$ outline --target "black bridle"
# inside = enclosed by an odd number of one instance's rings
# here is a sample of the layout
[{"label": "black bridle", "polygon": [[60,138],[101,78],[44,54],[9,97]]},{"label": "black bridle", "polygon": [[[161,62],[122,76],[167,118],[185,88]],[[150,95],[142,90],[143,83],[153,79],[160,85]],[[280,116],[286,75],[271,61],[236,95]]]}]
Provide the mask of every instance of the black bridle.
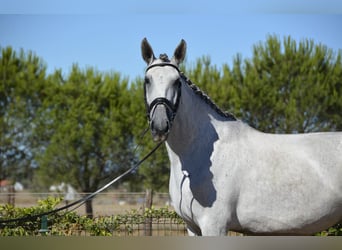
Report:
[{"label": "black bridle", "polygon": [[175,68],[178,72],[180,76],[180,78],[176,80],[177,82],[177,98],[174,104],[171,101],[164,97],[159,97],[155,99],[149,104],[147,103],[146,94],[146,85],[147,83],[145,79],[144,88],[144,96],[146,108],[147,113],[146,114],[149,122],[150,124],[151,118],[151,113],[157,105],[163,105],[166,107],[167,111],[170,115],[169,120],[170,118],[170,128],[172,125],[172,123],[176,115],[180,101],[181,93],[181,79],[183,75],[177,66],[169,62],[162,62],[164,63],[159,63],[153,64],[147,67],[146,72],[152,68],[155,67],[160,67],[169,66]]}]

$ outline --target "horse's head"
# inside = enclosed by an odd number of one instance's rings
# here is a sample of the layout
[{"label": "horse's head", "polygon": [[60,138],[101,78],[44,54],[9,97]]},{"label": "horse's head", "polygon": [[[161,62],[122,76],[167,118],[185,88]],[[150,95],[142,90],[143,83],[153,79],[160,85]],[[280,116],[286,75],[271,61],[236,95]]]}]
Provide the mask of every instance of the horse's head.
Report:
[{"label": "horse's head", "polygon": [[171,128],[173,120],[176,114],[180,100],[181,92],[181,74],[178,67],[179,65],[184,59],[186,51],[186,44],[184,40],[182,40],[176,49],[171,60],[168,59],[167,55],[163,54],[157,59],[154,55],[152,48],[145,37],[142,42],[141,46],[142,56],[148,66],[145,74],[144,91],[147,113],[148,118],[154,141],[166,140]]}]

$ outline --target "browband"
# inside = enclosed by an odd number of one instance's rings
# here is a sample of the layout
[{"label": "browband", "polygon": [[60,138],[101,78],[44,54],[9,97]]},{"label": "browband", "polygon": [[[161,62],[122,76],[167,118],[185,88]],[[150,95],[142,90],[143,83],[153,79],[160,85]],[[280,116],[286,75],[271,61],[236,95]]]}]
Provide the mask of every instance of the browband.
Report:
[{"label": "browband", "polygon": [[178,67],[179,66],[175,66],[177,65],[171,63],[163,62],[164,63],[160,63],[152,64],[147,67],[145,72],[146,72],[150,69],[154,67],[158,67],[158,66],[162,67],[166,66],[170,66],[174,68],[180,73],[181,73]]}]

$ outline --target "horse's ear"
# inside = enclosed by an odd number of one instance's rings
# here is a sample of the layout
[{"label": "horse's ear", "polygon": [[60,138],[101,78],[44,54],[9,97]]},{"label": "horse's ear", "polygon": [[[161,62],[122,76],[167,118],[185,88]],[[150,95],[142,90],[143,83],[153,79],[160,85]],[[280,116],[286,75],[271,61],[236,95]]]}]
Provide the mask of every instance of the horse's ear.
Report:
[{"label": "horse's ear", "polygon": [[186,54],[186,44],[185,40],[182,39],[180,43],[175,50],[174,53],[172,60],[178,65],[183,62],[184,59]]},{"label": "horse's ear", "polygon": [[142,57],[147,64],[148,66],[155,58],[153,50],[151,46],[148,42],[146,38],[145,37],[142,41],[141,45],[141,49]]}]

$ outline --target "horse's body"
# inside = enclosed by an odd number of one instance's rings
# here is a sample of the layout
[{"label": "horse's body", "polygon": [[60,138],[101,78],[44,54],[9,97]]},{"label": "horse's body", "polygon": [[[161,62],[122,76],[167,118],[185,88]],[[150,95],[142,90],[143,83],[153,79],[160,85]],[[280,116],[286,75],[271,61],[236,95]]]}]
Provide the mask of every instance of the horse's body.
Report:
[{"label": "horse's body", "polygon": [[[142,44],[143,56],[149,66],[146,75],[149,86],[145,86],[145,93],[152,133],[155,140],[166,140],[166,145],[171,164],[170,181],[170,193],[173,205],[176,211],[185,221],[188,227],[189,234],[200,235],[226,235],[228,230],[254,234],[291,235],[307,235],[326,229],[342,220],[342,132],[286,135],[267,134],[260,132],[237,120],[231,115],[226,115],[201,92],[191,87],[185,78],[172,64],[177,66],[185,57],[185,44],[181,43],[171,61],[156,59],[149,45],[145,39]],[[178,112],[175,116],[170,115],[171,111]],[[175,87],[177,80],[179,85]]]}]

